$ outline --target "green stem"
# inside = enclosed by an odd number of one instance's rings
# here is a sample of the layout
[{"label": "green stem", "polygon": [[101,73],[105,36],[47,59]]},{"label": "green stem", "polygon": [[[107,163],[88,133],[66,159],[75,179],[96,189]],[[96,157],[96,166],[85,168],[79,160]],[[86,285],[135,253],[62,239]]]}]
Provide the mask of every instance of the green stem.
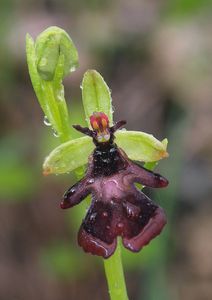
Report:
[{"label": "green stem", "polygon": [[105,273],[106,275],[109,290],[110,298],[112,300],[128,300],[128,298],[125,281],[122,262],[121,255],[121,249],[120,242],[118,239],[117,248],[115,252],[109,259],[105,259],[104,262]]}]

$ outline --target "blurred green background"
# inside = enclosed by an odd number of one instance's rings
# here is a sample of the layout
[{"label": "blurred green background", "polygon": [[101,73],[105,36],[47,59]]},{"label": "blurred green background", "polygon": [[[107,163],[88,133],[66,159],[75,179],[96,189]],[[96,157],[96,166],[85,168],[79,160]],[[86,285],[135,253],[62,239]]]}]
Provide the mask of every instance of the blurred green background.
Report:
[{"label": "blurred green background", "polygon": [[160,162],[157,170],[171,181],[166,190],[147,191],[155,201],[165,208],[168,216],[168,224],[162,234],[137,255],[123,250],[125,270],[130,300],[163,300],[212,300],[212,217],[212,184],[212,37],[212,0],[206,0],[147,0],[103,0],[79,1],[57,0],[0,0],[0,116],[1,120],[0,137],[0,300],[21,300],[108,299],[106,283],[101,259],[83,253],[76,243],[77,231],[85,212],[82,205],[65,212],[59,208],[62,193],[77,180],[71,175],[42,177],[42,166],[43,158],[60,142],[53,135],[51,129],[43,125],[43,116],[33,91],[27,70],[25,54],[25,36],[28,31],[34,38],[48,26],[55,25],[62,27],[69,33],[78,49],[80,58],[80,68],[65,80],[65,89],[72,123],[83,123],[80,83],[84,72],[89,68],[97,69],[101,73],[112,90],[113,102],[115,109],[115,120],[127,119],[127,129],[140,130],[153,134],[160,139],[168,137],[170,158]]}]

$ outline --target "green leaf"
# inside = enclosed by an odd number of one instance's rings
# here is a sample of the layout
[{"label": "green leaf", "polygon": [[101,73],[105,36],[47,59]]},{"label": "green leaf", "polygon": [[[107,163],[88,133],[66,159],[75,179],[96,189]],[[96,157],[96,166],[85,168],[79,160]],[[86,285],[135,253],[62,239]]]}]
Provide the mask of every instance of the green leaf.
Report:
[{"label": "green leaf", "polygon": [[90,127],[89,117],[94,113],[92,112],[103,112],[108,116],[110,124],[111,127],[113,123],[113,117],[112,100],[110,91],[102,76],[96,71],[94,70],[88,70],[84,75],[82,83],[82,98],[87,122],[89,127]]},{"label": "green leaf", "polygon": [[166,151],[167,140],[164,141],[166,142],[161,142],[155,138],[154,137],[153,135],[142,132],[134,131],[124,131],[120,130],[115,133],[116,138],[115,142],[116,142],[118,146],[124,150],[129,157],[130,159],[138,161],[149,162],[157,161],[168,156],[168,154]]},{"label": "green leaf", "polygon": [[86,268],[86,263],[78,263],[83,260],[83,253],[81,252],[68,241],[66,242],[62,240],[55,240],[55,241],[46,245],[41,249],[39,258],[41,263],[45,268],[48,271],[52,274],[52,273],[60,278],[66,279],[70,281],[70,279],[77,280],[75,279],[82,275]]},{"label": "green leaf", "polygon": [[27,59],[31,81],[42,109],[49,123],[62,142],[68,141],[71,137],[68,111],[64,95],[64,88],[62,83],[63,77],[77,68],[78,64],[78,53],[71,39],[65,31],[57,27],[49,27],[38,36],[35,45],[31,36],[27,34],[26,39],[26,47]]},{"label": "green leaf", "polygon": [[86,164],[87,164],[89,155],[90,155],[94,148],[94,145],[90,137],[84,137],[72,140],[62,144],[52,151],[49,156],[45,160],[43,166],[43,175],[56,174],[61,174],[70,172]]},{"label": "green leaf", "polygon": [[167,1],[167,5],[165,7],[165,12],[167,17],[176,18],[182,19],[181,18],[195,17],[197,14],[206,9],[209,11],[210,11],[212,3],[211,0],[201,0],[203,1],[195,0],[174,0],[170,1]]},{"label": "green leaf", "polygon": [[30,76],[33,86],[34,90],[39,101],[41,107],[44,112],[45,112],[46,108],[46,104],[43,100],[42,94],[43,95],[41,86],[41,82],[38,72],[37,74],[36,62],[36,58],[34,42],[32,38],[28,33],[26,36],[26,48],[27,62]]}]

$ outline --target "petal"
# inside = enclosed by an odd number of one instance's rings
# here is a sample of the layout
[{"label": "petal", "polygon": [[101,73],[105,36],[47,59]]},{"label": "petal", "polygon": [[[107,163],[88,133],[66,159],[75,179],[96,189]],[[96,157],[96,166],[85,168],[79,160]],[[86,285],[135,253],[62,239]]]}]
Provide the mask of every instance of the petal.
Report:
[{"label": "petal", "polygon": [[91,193],[91,187],[89,183],[89,180],[86,176],[67,190],[63,197],[63,200],[60,205],[62,209],[66,209],[78,204],[87,196]]},{"label": "petal", "polygon": [[133,162],[131,162],[128,168],[128,170],[130,173],[128,176],[128,181],[132,183],[135,182],[140,183],[146,186],[154,188],[162,188],[167,186],[169,182],[168,181],[166,178],[157,173],[155,173],[152,171],[148,170],[140,165]]}]

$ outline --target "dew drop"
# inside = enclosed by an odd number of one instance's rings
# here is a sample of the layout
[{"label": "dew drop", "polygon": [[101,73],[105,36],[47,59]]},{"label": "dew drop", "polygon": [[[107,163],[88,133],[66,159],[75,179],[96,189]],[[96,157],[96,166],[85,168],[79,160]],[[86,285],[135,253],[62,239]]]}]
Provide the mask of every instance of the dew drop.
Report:
[{"label": "dew drop", "polygon": [[102,217],[107,218],[108,216],[108,214],[105,210],[102,214]]},{"label": "dew drop", "polygon": [[48,119],[47,116],[44,116],[44,118],[43,123],[47,126],[51,126],[51,124]]},{"label": "dew drop", "polygon": [[74,67],[73,65],[70,69],[70,72],[74,72],[76,69],[75,65]]},{"label": "dew drop", "polygon": [[40,67],[45,67],[47,64],[47,59],[44,57],[43,57],[40,62]]},{"label": "dew drop", "polygon": [[119,229],[123,229],[124,225],[122,222],[119,222],[117,225],[118,230]]},{"label": "dew drop", "polygon": [[69,197],[73,195],[75,193],[76,189],[74,188],[72,188],[66,192],[64,198],[64,199]]},{"label": "dew drop", "polygon": [[88,180],[89,185],[90,184],[94,183],[94,179],[92,178]]},{"label": "dew drop", "polygon": [[59,135],[56,130],[53,129],[53,133],[54,137],[59,137]]},{"label": "dew drop", "polygon": [[90,217],[90,221],[92,222],[95,221],[97,214],[98,213],[92,213]]},{"label": "dew drop", "polygon": [[123,206],[125,207],[127,214],[128,218],[133,219],[139,217],[140,212],[140,208],[133,205],[129,203],[124,203]]},{"label": "dew drop", "polygon": [[64,100],[63,95],[59,94],[58,93],[57,98],[59,101],[63,101]]},{"label": "dew drop", "polygon": [[74,194],[76,190],[77,189],[73,188],[70,190],[71,194]]},{"label": "dew drop", "polygon": [[102,162],[106,164],[107,164],[111,161],[107,158],[106,159],[102,159]]},{"label": "dew drop", "polygon": [[59,91],[57,94],[57,100],[62,101],[64,101],[64,91],[62,90],[63,91]]}]

